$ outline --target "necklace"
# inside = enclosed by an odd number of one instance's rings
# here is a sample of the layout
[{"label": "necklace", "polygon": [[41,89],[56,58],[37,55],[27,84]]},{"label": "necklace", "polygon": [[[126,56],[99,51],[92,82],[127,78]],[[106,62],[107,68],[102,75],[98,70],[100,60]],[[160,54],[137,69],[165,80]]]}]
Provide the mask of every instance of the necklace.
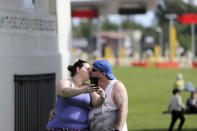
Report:
[{"label": "necklace", "polygon": [[72,79],[75,84],[79,87],[81,86],[73,79]]}]

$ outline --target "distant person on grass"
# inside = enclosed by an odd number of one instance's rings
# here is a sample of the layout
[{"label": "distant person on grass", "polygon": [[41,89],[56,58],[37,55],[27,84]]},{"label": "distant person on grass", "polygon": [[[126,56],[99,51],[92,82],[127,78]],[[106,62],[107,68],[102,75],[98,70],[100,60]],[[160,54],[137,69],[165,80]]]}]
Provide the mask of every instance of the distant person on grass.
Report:
[{"label": "distant person on grass", "polygon": [[180,91],[184,91],[185,86],[185,82],[183,78],[183,76],[180,72],[176,77],[176,81],[174,87],[174,88],[178,88]]},{"label": "distant person on grass", "polygon": [[179,72],[176,78],[176,81],[174,85],[174,88],[178,88],[181,92],[183,91],[187,91],[192,92],[196,90],[193,84],[190,82],[185,83],[184,78],[183,80],[183,75],[180,73]]},{"label": "distant person on grass", "polygon": [[181,94],[179,89],[178,88],[174,88],[176,89],[173,89],[173,95],[174,95],[171,99],[168,106],[168,111],[171,112],[171,122],[170,124],[169,131],[172,131],[175,123],[176,123],[177,119],[179,118],[181,120],[177,131],[182,131],[182,127],[185,121],[184,115],[183,112],[183,108],[185,111],[186,107],[182,102],[182,99],[180,94]]},{"label": "distant person on grass", "polygon": [[190,98],[188,98],[187,102],[188,112],[191,113],[197,113],[197,95],[196,91],[192,91],[194,92],[191,92],[191,94]]}]

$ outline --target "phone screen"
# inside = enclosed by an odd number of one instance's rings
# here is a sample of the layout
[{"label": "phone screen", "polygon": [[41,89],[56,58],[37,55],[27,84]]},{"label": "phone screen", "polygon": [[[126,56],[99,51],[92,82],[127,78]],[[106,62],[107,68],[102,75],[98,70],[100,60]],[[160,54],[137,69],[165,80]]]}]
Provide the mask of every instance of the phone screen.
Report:
[{"label": "phone screen", "polygon": [[94,85],[98,86],[98,78],[96,77],[91,77],[90,79],[90,83],[92,84],[96,84]]}]

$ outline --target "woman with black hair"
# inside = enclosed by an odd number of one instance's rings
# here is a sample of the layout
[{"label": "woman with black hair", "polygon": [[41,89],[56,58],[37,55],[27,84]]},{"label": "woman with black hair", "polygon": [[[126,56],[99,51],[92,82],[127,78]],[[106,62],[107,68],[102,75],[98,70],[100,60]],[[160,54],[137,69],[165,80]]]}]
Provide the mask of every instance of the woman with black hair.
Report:
[{"label": "woman with black hair", "polygon": [[88,113],[90,104],[95,107],[99,106],[103,104],[105,99],[105,95],[104,91],[100,88],[97,88],[96,86],[85,84],[84,82],[90,79],[90,72],[91,74],[90,66],[87,62],[82,60],[79,60],[73,65],[68,66],[68,69],[71,73],[71,79],[61,79],[58,84],[56,89],[57,95],[57,100],[55,110],[55,114],[56,114],[55,118],[49,121],[47,125],[47,130],[50,131],[89,131],[88,126]]}]

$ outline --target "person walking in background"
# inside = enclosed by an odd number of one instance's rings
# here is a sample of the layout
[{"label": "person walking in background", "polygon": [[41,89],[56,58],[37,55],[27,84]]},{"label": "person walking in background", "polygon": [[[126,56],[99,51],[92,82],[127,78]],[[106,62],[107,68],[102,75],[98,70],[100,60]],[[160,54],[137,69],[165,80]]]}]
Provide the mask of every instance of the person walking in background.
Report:
[{"label": "person walking in background", "polygon": [[104,103],[105,98],[105,94],[103,90],[93,85],[88,85],[84,83],[86,81],[90,79],[90,72],[91,74],[90,66],[87,62],[82,60],[78,60],[74,65],[68,67],[68,69],[71,73],[71,79],[62,79],[60,80],[56,89],[57,95],[57,100],[55,110],[55,117],[47,123],[47,130],[50,131],[89,131],[88,124],[88,115],[90,103],[93,106],[99,106]]},{"label": "person walking in background", "polygon": [[99,107],[94,107],[90,110],[89,115],[89,126],[91,131],[127,131],[128,129],[127,130],[126,120],[128,112],[128,98],[126,89],[124,85],[121,81],[117,80],[116,79],[112,72],[112,67],[110,63],[106,60],[97,60],[91,65],[93,65],[92,72],[91,76],[94,77],[98,78],[98,85],[104,90],[106,95],[106,99],[104,103]]},{"label": "person walking in background", "polygon": [[183,109],[186,109],[186,106],[182,103],[182,99],[180,94],[180,90],[178,88],[174,88],[176,89],[173,89],[173,95],[174,95],[171,99],[168,106],[168,111],[171,112],[171,121],[169,129],[169,131],[172,131],[175,123],[176,123],[177,119],[179,118],[181,120],[178,127],[178,131],[182,131],[182,127],[185,121],[185,118],[183,113]]},{"label": "person walking in background", "polygon": [[188,108],[188,112],[191,113],[197,113],[197,96],[196,91],[192,91],[194,92],[191,92],[191,95],[189,99],[188,97],[187,103],[188,104],[186,104]]}]

